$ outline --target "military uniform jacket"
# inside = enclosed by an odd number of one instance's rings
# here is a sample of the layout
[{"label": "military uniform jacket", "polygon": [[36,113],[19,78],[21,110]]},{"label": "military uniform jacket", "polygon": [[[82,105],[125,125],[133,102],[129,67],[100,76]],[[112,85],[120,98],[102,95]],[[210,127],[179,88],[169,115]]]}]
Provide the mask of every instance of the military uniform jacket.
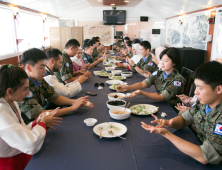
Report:
[{"label": "military uniform jacket", "polygon": [[128,54],[130,58],[133,57],[134,53],[133,55],[133,52],[128,52]]},{"label": "military uniform jacket", "polygon": [[101,53],[97,51],[97,50],[96,46],[93,50],[92,56],[95,60],[95,56],[96,57],[100,58],[101,57]]},{"label": "military uniform jacket", "polygon": [[182,114],[183,119],[188,123],[194,125],[195,128],[197,133],[198,138],[203,142],[201,146],[200,147],[204,156],[208,163],[217,164],[221,162],[222,160],[222,133],[221,129],[222,125],[222,101],[210,112],[206,115],[205,110],[206,105],[201,104],[197,99],[197,102],[195,106],[183,113]]},{"label": "military uniform jacket", "polygon": [[85,64],[91,63],[90,64],[95,62],[96,60],[91,56],[87,56],[86,53],[83,53],[82,56],[82,58]]},{"label": "military uniform jacket", "polygon": [[62,53],[63,60],[62,62],[62,66],[59,72],[55,72],[54,74],[60,83],[66,84],[65,83],[64,81],[73,77],[75,77],[73,73],[73,66],[72,62],[70,58],[66,53],[64,50]]},{"label": "military uniform jacket", "polygon": [[166,101],[171,105],[174,110],[178,112],[175,108],[175,107],[177,103],[181,103],[181,100],[175,95],[179,95],[183,94],[184,90],[185,81],[183,77],[179,73],[175,68],[167,77],[168,78],[164,79],[163,74],[164,72],[159,70],[154,72],[152,72],[154,73],[142,82],[145,82],[148,88],[149,87],[152,85],[154,85],[158,94],[162,94]]},{"label": "military uniform jacket", "polygon": [[48,103],[55,101],[59,96],[55,91],[53,87],[49,86],[44,79],[43,79],[39,81],[39,87],[36,85],[30,80],[29,81],[29,94],[23,101],[18,103],[21,113],[22,117],[26,124],[34,120],[34,117],[40,113],[41,111],[42,113],[43,108],[46,104],[46,99]]},{"label": "military uniform jacket", "polygon": [[137,64],[138,67],[144,71],[148,71],[152,73],[157,70],[158,70],[158,67],[155,62],[152,61],[152,56],[150,53],[145,62],[144,62],[142,57],[139,62]]},{"label": "military uniform jacket", "polygon": [[[113,48],[116,44],[116,46],[122,48],[122,46],[120,42],[118,41],[117,43],[113,43],[112,47],[113,45]],[[115,51],[115,48],[114,49]]]}]

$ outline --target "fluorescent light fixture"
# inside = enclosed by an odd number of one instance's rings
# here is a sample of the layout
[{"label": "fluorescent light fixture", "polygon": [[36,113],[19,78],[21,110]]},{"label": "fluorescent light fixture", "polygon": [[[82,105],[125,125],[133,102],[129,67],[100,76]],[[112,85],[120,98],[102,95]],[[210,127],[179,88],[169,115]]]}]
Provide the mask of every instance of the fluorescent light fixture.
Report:
[{"label": "fluorescent light fixture", "polygon": [[123,1],[127,3],[128,2],[130,1]]},{"label": "fluorescent light fixture", "polygon": [[112,4],[110,5],[115,6],[115,4]]}]

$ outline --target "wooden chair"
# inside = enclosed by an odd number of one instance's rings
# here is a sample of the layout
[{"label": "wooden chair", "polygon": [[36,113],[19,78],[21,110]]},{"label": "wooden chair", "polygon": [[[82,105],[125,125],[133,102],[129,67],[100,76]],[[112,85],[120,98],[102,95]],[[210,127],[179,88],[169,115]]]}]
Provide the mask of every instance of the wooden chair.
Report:
[{"label": "wooden chair", "polygon": [[192,78],[193,72],[193,71],[188,69],[184,67],[183,66],[181,74],[184,78],[186,81],[184,90],[184,94],[188,96],[192,95],[191,92],[191,86],[194,94],[195,85],[194,84],[194,79]]}]

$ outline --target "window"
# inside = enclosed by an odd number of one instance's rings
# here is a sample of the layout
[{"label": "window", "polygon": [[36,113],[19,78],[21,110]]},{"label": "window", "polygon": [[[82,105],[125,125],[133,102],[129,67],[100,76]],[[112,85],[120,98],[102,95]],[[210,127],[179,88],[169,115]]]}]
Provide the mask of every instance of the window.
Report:
[{"label": "window", "polygon": [[14,24],[13,13],[12,11],[8,9],[0,8],[0,24],[1,22],[0,31],[0,56],[2,56],[12,54],[17,52],[16,40],[15,37]]}]

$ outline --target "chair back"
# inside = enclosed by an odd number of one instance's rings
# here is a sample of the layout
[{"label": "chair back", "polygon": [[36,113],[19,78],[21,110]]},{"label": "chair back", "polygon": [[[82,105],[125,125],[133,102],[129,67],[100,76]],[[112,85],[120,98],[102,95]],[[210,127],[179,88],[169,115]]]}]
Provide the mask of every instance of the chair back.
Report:
[{"label": "chair back", "polygon": [[188,96],[192,94],[190,94],[191,88],[192,87],[194,88],[192,89],[195,89],[195,87],[193,87],[194,83],[194,79],[192,78],[193,72],[193,71],[184,67],[183,66],[181,74],[184,78],[186,81],[184,90],[184,94]]}]

